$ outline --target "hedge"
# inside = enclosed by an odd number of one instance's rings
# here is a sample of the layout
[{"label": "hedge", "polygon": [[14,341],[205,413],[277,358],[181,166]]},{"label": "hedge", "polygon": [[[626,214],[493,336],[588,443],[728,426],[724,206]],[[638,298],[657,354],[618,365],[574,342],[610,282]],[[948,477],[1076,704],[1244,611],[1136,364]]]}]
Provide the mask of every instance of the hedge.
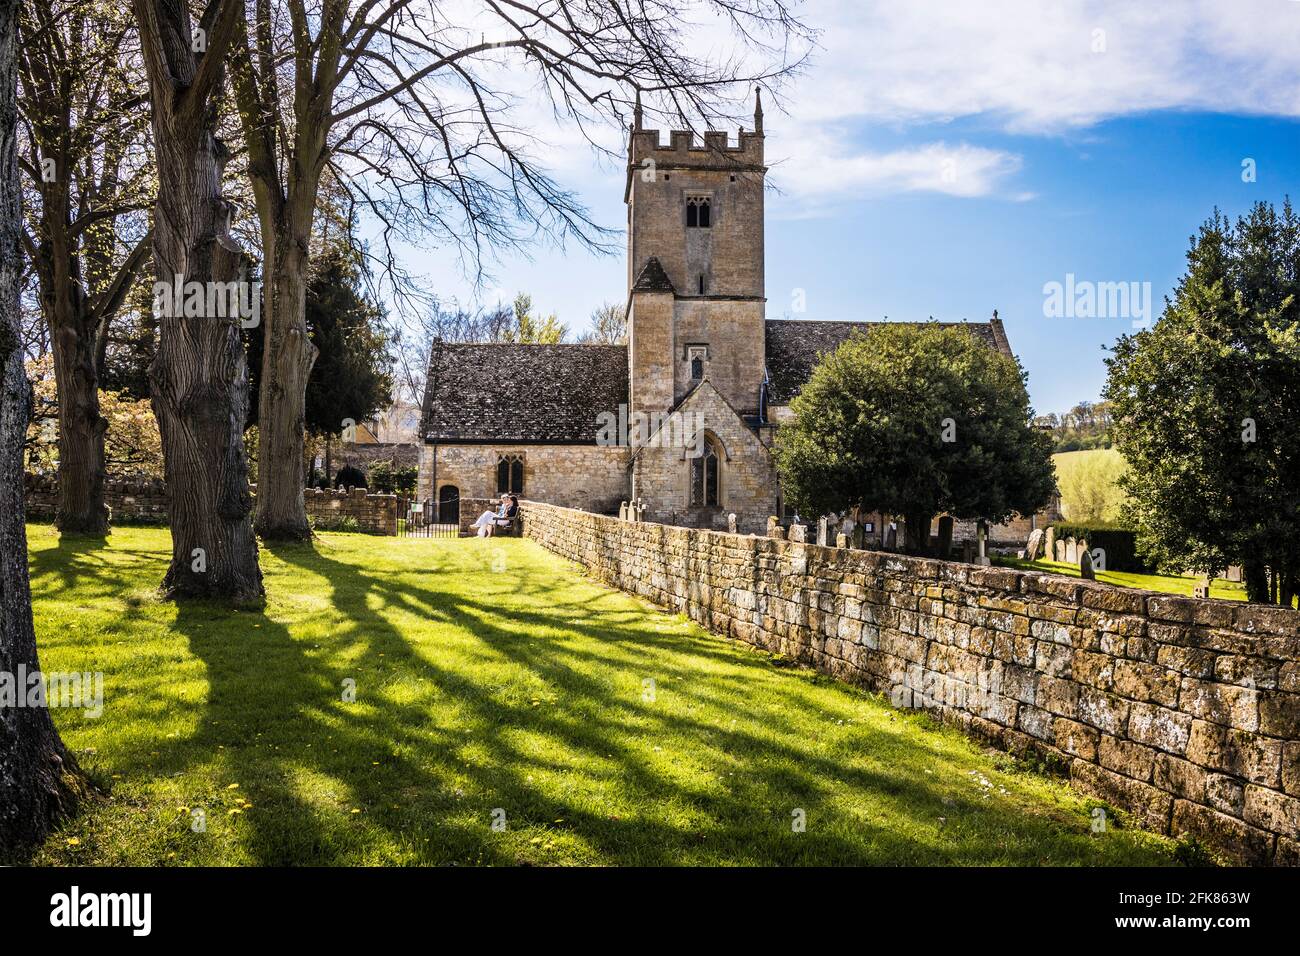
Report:
[{"label": "hedge", "polygon": [[1146,574],[1155,573],[1156,569],[1137,554],[1136,545],[1136,533],[1131,530],[1111,526],[1075,524],[1062,522],[1054,526],[1057,539],[1082,538],[1087,540],[1090,550],[1101,548],[1105,554],[1105,570]]}]

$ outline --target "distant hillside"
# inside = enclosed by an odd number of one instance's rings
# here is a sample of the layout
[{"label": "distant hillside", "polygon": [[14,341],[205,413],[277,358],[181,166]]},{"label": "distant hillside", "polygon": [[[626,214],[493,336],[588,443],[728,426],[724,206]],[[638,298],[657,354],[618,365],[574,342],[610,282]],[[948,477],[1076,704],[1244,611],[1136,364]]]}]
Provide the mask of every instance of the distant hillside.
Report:
[{"label": "distant hillside", "polygon": [[1081,402],[1065,413],[1039,416],[1035,421],[1037,425],[1051,432],[1055,442],[1054,451],[1058,453],[1111,447],[1110,429],[1112,420],[1109,402]]},{"label": "distant hillside", "polygon": [[1124,495],[1117,483],[1128,467],[1122,456],[1114,449],[1106,448],[1057,454],[1053,456],[1061,498],[1062,512],[1068,521],[1086,524],[1113,524],[1119,521]]}]

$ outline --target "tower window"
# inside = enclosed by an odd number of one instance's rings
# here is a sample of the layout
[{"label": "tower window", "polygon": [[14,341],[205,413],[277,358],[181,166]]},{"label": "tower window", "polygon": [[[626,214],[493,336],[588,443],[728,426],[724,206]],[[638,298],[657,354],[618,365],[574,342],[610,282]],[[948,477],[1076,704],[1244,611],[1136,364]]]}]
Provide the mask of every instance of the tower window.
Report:
[{"label": "tower window", "polygon": [[703,295],[705,292],[705,278],[703,274],[698,275],[698,294]]},{"label": "tower window", "polygon": [[719,502],[719,457],[717,447],[714,441],[706,436],[702,455],[691,459],[691,505],[697,507],[716,507]]},{"label": "tower window", "polygon": [[522,455],[502,455],[498,457],[497,470],[497,490],[499,494],[505,493],[522,494],[524,487],[524,464]]},{"label": "tower window", "polygon": [[703,346],[693,346],[688,348],[687,357],[689,361],[691,378],[694,381],[700,381],[704,376],[704,364],[707,357],[707,349]]},{"label": "tower window", "polygon": [[710,197],[691,196],[686,198],[686,225],[690,228],[709,228],[711,224],[711,201]]}]

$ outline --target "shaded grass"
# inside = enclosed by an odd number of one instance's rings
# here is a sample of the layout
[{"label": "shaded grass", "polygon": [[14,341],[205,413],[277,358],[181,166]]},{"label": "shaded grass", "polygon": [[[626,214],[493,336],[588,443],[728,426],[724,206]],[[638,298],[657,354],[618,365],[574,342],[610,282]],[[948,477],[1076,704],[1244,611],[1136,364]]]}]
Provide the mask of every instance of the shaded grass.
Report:
[{"label": "shaded grass", "polygon": [[[117,529],[106,545],[60,541],[49,528],[29,527],[38,638],[46,671],[103,671],[107,694],[102,718],[56,710],[59,731],[108,795],[49,839],[34,858],[41,864],[212,865],[243,864],[1166,864],[1173,860],[1172,842],[1122,828],[1091,836],[1087,800],[917,715],[895,712],[880,698],[782,662],[591,582],[530,541],[514,539],[400,539],[325,533],[313,545],[275,546],[261,551],[270,603],[260,612],[161,603],[154,594],[170,548],[166,530]],[[206,830],[192,829],[196,809],[205,813]],[[806,816],[806,832],[794,832],[796,810]],[[355,703],[344,700],[346,681],[355,681]]]}]

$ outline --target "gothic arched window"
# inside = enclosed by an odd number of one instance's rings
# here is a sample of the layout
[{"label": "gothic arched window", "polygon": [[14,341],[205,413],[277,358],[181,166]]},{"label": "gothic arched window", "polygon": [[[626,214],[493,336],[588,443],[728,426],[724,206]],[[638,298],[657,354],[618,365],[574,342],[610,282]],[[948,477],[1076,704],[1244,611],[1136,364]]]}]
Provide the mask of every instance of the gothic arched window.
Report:
[{"label": "gothic arched window", "polygon": [[523,455],[499,455],[497,466],[497,490],[498,494],[505,493],[522,494],[524,489],[524,468]]},{"label": "gothic arched window", "polygon": [[718,446],[714,440],[706,436],[702,454],[691,459],[691,505],[695,507],[716,507],[719,503],[720,456]]},{"label": "gothic arched window", "polygon": [[709,228],[711,224],[711,201],[710,197],[691,196],[686,198],[686,226],[694,228]]}]

